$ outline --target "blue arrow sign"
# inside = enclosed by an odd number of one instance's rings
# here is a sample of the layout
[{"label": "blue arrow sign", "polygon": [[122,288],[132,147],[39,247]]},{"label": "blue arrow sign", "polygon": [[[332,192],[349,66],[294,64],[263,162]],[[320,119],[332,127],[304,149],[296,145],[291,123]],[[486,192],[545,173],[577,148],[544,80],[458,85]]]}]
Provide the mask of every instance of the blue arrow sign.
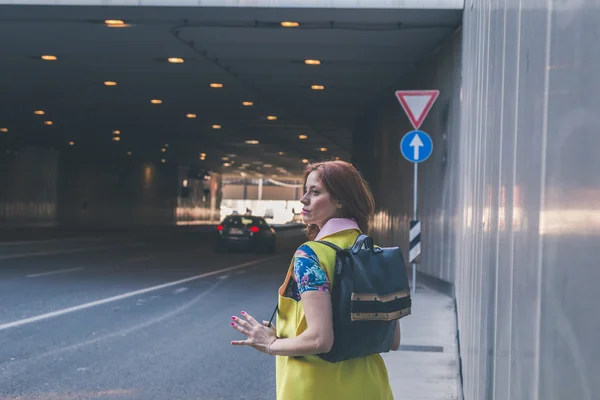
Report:
[{"label": "blue arrow sign", "polygon": [[409,161],[415,163],[419,163],[424,161],[429,158],[432,153],[433,148],[433,144],[432,140],[428,134],[422,131],[416,130],[407,133],[402,139],[400,145],[400,150],[403,156]]}]

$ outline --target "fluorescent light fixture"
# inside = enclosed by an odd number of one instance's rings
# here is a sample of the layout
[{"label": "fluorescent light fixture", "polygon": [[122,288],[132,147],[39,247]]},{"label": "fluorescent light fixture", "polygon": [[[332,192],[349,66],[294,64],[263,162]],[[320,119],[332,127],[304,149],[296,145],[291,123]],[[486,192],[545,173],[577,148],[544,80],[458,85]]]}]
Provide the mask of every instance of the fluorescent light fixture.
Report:
[{"label": "fluorescent light fixture", "polygon": [[310,87],[314,90],[324,90],[324,86],[322,85],[313,85]]},{"label": "fluorescent light fixture", "polygon": [[327,148],[323,147],[319,149],[319,151],[324,152],[328,151],[327,150]]},{"label": "fluorescent light fixture", "polygon": [[288,28],[293,27],[298,27],[300,24],[298,22],[294,21],[283,21],[282,23],[281,21],[281,26],[284,27]]},{"label": "fluorescent light fixture", "polygon": [[0,127],[0,132],[6,133],[8,132],[8,128],[4,127],[2,127],[1,129]]},{"label": "fluorescent light fixture", "polygon": [[258,145],[259,143],[259,141],[257,140],[246,140],[245,143],[247,144],[254,145]]},{"label": "fluorescent light fixture", "polygon": [[211,82],[210,87],[215,88],[222,88],[223,86],[223,84],[219,83],[212,83]]},{"label": "fluorescent light fixture", "polygon": [[232,165],[229,163],[224,163],[223,166],[225,167],[229,167]]},{"label": "fluorescent light fixture", "polygon": [[249,101],[246,101],[242,102],[242,104],[243,106],[248,107],[253,106],[253,102]]},{"label": "fluorescent light fixture", "polygon": [[186,113],[186,117],[189,119],[194,119],[198,116],[197,115],[192,113],[188,113],[187,115]]},{"label": "fluorescent light fixture", "polygon": [[115,135],[120,135],[121,133],[121,131],[119,130],[114,130],[112,133]]},{"label": "fluorescent light fixture", "polygon": [[307,159],[303,159],[302,162],[303,163],[305,164],[309,162],[309,160]]},{"label": "fluorescent light fixture", "polygon": [[305,64],[310,65],[320,65],[321,63],[321,61],[319,60],[306,59],[305,62]]},{"label": "fluorescent light fixture", "polygon": [[161,159],[162,164],[163,163],[166,163],[168,161],[165,159]]},{"label": "fluorescent light fixture", "polygon": [[44,125],[50,126],[53,125],[53,121],[47,120],[48,121],[44,121]]},{"label": "fluorescent light fixture", "polygon": [[221,125],[215,124],[211,126],[213,127],[211,128],[216,129],[221,129],[222,127]]},{"label": "fluorescent light fixture", "polygon": [[56,61],[57,59],[58,58],[54,55],[42,55],[41,58],[42,60],[49,61]]},{"label": "fluorescent light fixture", "polygon": [[277,116],[272,115],[268,115],[270,116],[267,116],[267,119],[271,121],[277,120]]},{"label": "fluorescent light fixture", "polygon": [[167,59],[169,63],[178,64],[184,63],[184,58],[172,57]]},{"label": "fluorescent light fixture", "polygon": [[281,156],[285,155],[285,152],[280,152],[278,153],[280,157]]},{"label": "fluorescent light fixture", "polygon": [[104,84],[106,86],[117,86],[117,82],[115,81],[105,81]]},{"label": "fluorescent light fixture", "polygon": [[163,102],[162,100],[158,99],[152,99],[151,102],[153,104],[162,104]]},{"label": "fluorescent light fixture", "polygon": [[123,28],[130,27],[131,25],[126,23],[122,20],[113,19],[109,19],[104,21],[106,26],[112,28]]},{"label": "fluorescent light fixture", "polygon": [[70,141],[69,144],[70,146],[74,146],[75,142],[74,141]]},{"label": "fluorescent light fixture", "polygon": [[122,139],[118,136],[114,136],[112,140],[115,141],[119,141]]},{"label": "fluorescent light fixture", "polygon": [[37,110],[33,112],[35,113],[33,114],[38,115],[43,115],[46,113],[42,110]]},{"label": "fluorescent light fixture", "polygon": [[302,134],[297,137],[301,140],[305,140],[308,139],[308,136],[303,134]]}]

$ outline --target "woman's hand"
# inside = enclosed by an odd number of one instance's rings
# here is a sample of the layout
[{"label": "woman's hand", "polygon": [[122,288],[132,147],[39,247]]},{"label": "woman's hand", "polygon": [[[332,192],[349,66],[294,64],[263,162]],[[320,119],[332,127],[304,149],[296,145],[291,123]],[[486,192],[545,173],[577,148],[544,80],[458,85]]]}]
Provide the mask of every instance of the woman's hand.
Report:
[{"label": "woman's hand", "polygon": [[245,312],[243,310],[241,313],[245,320],[236,316],[232,316],[231,326],[238,331],[247,337],[249,339],[230,342],[233,345],[248,345],[264,353],[269,354],[269,349],[272,343],[277,339],[275,327],[268,327],[268,322],[265,321],[261,324],[257,322],[254,318]]}]

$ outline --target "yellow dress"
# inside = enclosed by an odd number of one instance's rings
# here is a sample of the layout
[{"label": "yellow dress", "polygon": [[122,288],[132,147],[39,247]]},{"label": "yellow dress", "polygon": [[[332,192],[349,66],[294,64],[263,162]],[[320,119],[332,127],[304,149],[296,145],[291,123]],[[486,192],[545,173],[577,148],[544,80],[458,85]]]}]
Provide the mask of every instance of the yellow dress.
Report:
[{"label": "yellow dress", "polygon": [[[316,356],[296,357],[276,356],[276,374],[277,400],[393,400],[386,367],[382,358],[379,354],[335,363],[328,362]],[[286,288],[293,275],[293,260],[284,282],[279,290],[276,326],[278,338],[288,338],[298,336],[307,328],[302,302],[283,296]],[[334,277],[335,252],[323,244],[306,243],[315,253],[330,282],[331,287],[335,286]],[[322,238],[343,248],[350,247],[361,232],[356,229],[347,229]]]}]

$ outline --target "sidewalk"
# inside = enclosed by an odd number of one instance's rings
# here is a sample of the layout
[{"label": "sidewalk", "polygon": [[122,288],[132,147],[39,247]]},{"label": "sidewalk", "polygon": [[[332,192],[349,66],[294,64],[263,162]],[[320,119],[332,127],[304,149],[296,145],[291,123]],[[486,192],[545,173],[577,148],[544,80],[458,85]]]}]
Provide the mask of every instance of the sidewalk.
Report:
[{"label": "sidewalk", "polygon": [[458,346],[456,334],[455,308],[453,299],[437,292],[425,286],[418,284],[416,293],[412,300],[412,314],[401,320],[401,347],[399,351],[387,353],[382,355],[387,366],[393,393],[396,400],[441,400],[460,399],[460,387]]}]

